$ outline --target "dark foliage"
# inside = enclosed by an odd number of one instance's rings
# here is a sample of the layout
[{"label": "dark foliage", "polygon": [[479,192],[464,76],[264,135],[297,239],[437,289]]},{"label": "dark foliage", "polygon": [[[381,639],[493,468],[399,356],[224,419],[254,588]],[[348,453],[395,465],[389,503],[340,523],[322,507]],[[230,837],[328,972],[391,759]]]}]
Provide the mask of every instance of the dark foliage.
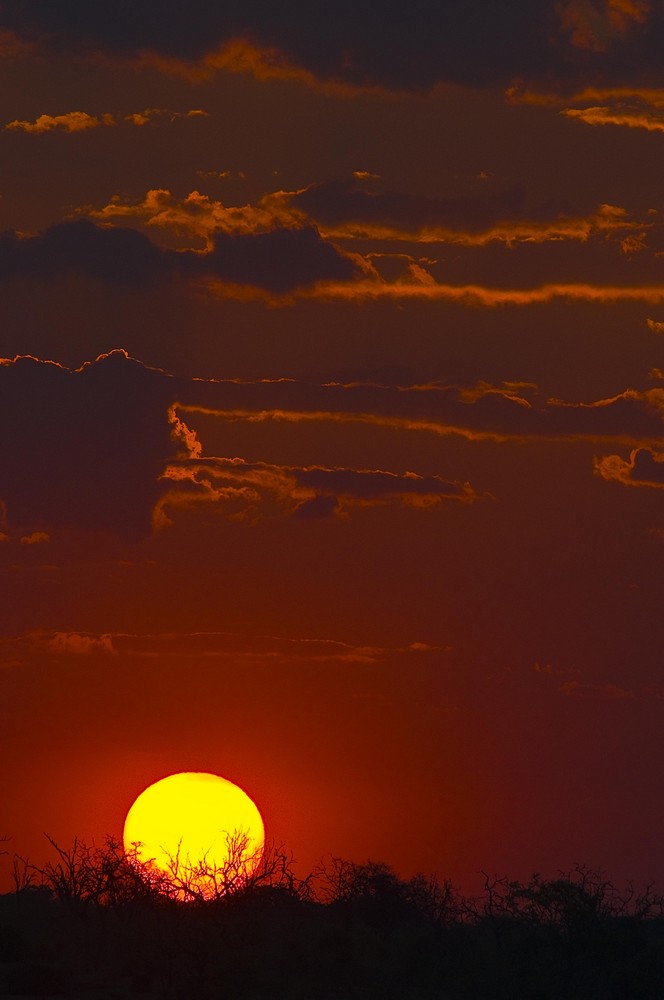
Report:
[{"label": "dark foliage", "polygon": [[582,866],[548,880],[534,874],[527,884],[487,875],[480,898],[465,898],[449,883],[419,875],[403,881],[386,865],[374,862],[362,864],[335,858],[304,879],[295,875],[291,858],[280,848],[271,847],[249,878],[214,872],[220,890],[205,899],[194,887],[184,895],[182,882],[172,886],[125,854],[116,841],[110,838],[102,848],[75,842],[70,850],[52,843],[54,859],[41,867],[15,856],[15,892],[0,897],[0,996],[65,996],[104,1000],[152,996],[166,1000],[450,1000],[660,1000],[664,993],[664,899],[648,886],[641,892],[619,893],[601,873]]}]

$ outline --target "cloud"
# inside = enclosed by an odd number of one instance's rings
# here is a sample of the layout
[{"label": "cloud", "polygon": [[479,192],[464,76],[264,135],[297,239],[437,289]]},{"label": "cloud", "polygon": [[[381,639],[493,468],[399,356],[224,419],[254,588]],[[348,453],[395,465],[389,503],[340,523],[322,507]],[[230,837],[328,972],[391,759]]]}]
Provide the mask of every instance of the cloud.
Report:
[{"label": "cloud", "polygon": [[261,206],[284,216],[290,211],[294,220],[314,222],[329,238],[366,239],[430,244],[445,243],[472,248],[481,248],[493,243],[537,245],[549,241],[570,240],[583,243],[595,238],[602,241],[612,237],[621,238],[633,231],[654,226],[655,219],[634,219],[620,206],[602,204],[586,215],[575,214],[567,205],[548,203],[539,206],[528,204],[525,190],[521,187],[440,198],[419,196],[383,190],[380,185],[366,183],[366,175],[308,185],[300,190],[275,192],[262,200]]},{"label": "cloud", "polygon": [[150,512],[162,492],[157,479],[163,467],[163,460],[173,449],[166,412],[169,400],[168,379],[115,353],[77,372],[25,357],[0,367],[0,448],[9,459],[0,465],[0,494],[6,504],[9,523],[26,528],[25,538],[33,542],[46,540],[44,525],[50,534],[62,527],[115,532],[133,539],[150,532]]},{"label": "cloud", "polygon": [[654,320],[648,317],[646,321],[648,327],[652,332],[657,333],[664,333],[664,322]]},{"label": "cloud", "polygon": [[539,399],[536,387],[524,382],[464,385],[384,386],[358,383],[317,385],[285,380],[251,382],[176,378],[115,351],[75,370],[25,357],[0,362],[0,449],[7,458],[0,466],[0,496],[7,507],[3,533],[12,529],[34,544],[64,529],[108,533],[136,541],[182,514],[199,511],[248,520],[291,516],[299,520],[349,514],[358,508],[391,507],[433,509],[453,501],[467,503],[487,496],[467,483],[417,471],[361,465],[286,464],[212,452],[196,415],[225,422],[224,438],[232,442],[232,424],[325,422],[332,428],[355,425],[484,441],[544,440],[610,442],[635,448],[629,464],[615,457],[598,460],[597,471],[603,478],[660,485],[664,466],[656,449],[663,439],[664,389],[628,390],[614,397],[583,403]]},{"label": "cloud", "polygon": [[186,112],[171,111],[164,109],[148,108],[141,112],[126,114],[120,117],[109,113],[94,115],[81,111],[74,111],[58,115],[41,114],[35,121],[21,120],[14,120],[4,126],[5,130],[20,131],[31,134],[39,134],[56,131],[70,133],[80,132],[101,127],[116,126],[120,120],[136,126],[142,126],[165,119],[172,122],[180,118],[207,117],[207,113],[199,109],[193,109]]},{"label": "cloud", "polygon": [[[594,301],[637,300],[659,302],[662,292],[661,254],[664,250],[664,222],[654,209],[637,218],[618,205],[603,204],[587,215],[575,215],[550,205],[539,209],[526,206],[521,192],[443,199],[422,198],[377,190],[353,179],[311,185],[298,191],[274,191],[253,204],[229,206],[196,190],[179,200],[167,189],[150,189],[143,199],[129,201],[117,195],[101,208],[86,210],[86,214],[102,223],[129,223],[148,233],[165,232],[169,244],[206,253],[165,255],[162,266],[180,274],[196,275],[211,295],[220,299],[256,297],[255,288],[274,298],[305,295],[333,299],[415,298],[464,301],[471,305],[527,305],[562,298]],[[286,266],[282,253],[265,263],[279,243],[288,243],[293,276],[280,277],[278,271]],[[314,274],[308,278],[303,260],[310,260]],[[624,264],[638,257],[638,269]],[[367,240],[372,240],[377,249],[367,249]]]},{"label": "cloud", "polygon": [[278,227],[296,227],[304,224],[308,221],[303,213],[288,205],[282,191],[263,197],[256,205],[228,206],[196,190],[192,191],[182,199],[176,199],[168,189],[150,189],[141,201],[129,201],[116,194],[102,209],[86,211],[89,217],[103,221],[133,219],[144,225],[204,239],[208,247],[212,247],[212,237],[218,232],[236,235],[268,232]]},{"label": "cloud", "polygon": [[[661,441],[664,425],[664,389],[654,388],[642,391],[628,390],[616,396],[587,403],[573,403],[552,399],[537,403],[526,398],[527,384],[520,387],[459,386],[435,383],[419,386],[392,387],[358,383],[311,386],[290,380],[270,382],[258,383],[228,382],[198,382],[186,390],[191,402],[178,401],[172,408],[172,418],[185,426],[186,415],[197,413],[227,421],[291,423],[323,422],[343,424],[359,424],[445,436],[456,435],[472,440],[525,440],[529,439],[611,441],[640,445]],[[205,449],[196,437],[199,457]]]},{"label": "cloud", "polygon": [[567,108],[562,113],[566,116],[580,120],[589,125],[610,125],[644,129],[651,132],[664,132],[664,113],[660,111],[656,113],[636,108],[615,108],[608,106],[592,106],[584,108]]},{"label": "cloud", "polygon": [[524,215],[525,194],[522,188],[464,196],[452,196],[445,198],[433,198],[383,191],[358,180],[357,175],[351,179],[330,181],[311,185],[299,191],[281,194],[284,200],[330,231],[390,238],[397,234],[419,234],[432,238],[434,233],[450,233],[461,230],[466,233],[485,232],[500,222]]},{"label": "cloud", "polygon": [[613,701],[630,701],[636,698],[635,692],[631,690],[612,683],[599,684],[587,683],[571,680],[561,685],[559,689],[560,693],[573,697]]},{"label": "cloud", "polygon": [[36,655],[61,658],[100,655],[105,658],[109,655],[151,660],[210,658],[230,661],[233,665],[258,663],[264,660],[273,663],[300,661],[318,665],[323,663],[380,665],[396,658],[412,663],[423,657],[449,654],[450,647],[417,642],[401,647],[378,646],[374,644],[354,644],[330,638],[292,638],[287,636],[208,631],[188,633],[101,633],[66,631],[34,631],[12,637],[0,637],[0,667],[16,667],[33,662]]},{"label": "cloud", "polygon": [[46,543],[50,540],[48,533],[41,531],[34,531],[29,534],[20,537],[20,543],[27,545],[34,545]]},{"label": "cloud", "polygon": [[568,34],[572,45],[578,49],[594,53],[606,53],[618,41],[622,40],[640,26],[644,24],[652,13],[652,4],[647,0],[568,0],[559,6],[563,30]]},{"label": "cloud", "polygon": [[79,132],[103,126],[112,126],[116,123],[112,115],[106,114],[99,116],[93,116],[81,111],[75,111],[55,116],[44,114],[40,116],[33,122],[22,120],[15,120],[5,125],[5,130],[18,130],[29,133],[37,134],[54,131]]},{"label": "cloud", "polygon": [[[664,301],[664,284],[626,286],[583,283],[546,284],[532,288],[514,287],[510,288],[488,287],[474,284],[452,285],[437,282],[405,281],[391,283],[365,280],[347,284],[333,283],[321,283],[311,295],[317,298],[356,301],[369,301],[382,299],[403,300],[419,299],[426,300],[459,302],[486,307],[509,306],[526,306],[549,303],[556,300],[581,301],[609,304],[619,302],[642,302],[657,306]],[[302,292],[304,298],[310,293]]]},{"label": "cloud", "polygon": [[161,477],[172,485],[156,506],[154,523],[157,529],[171,523],[173,512],[179,508],[190,508],[204,503],[213,504],[226,516],[255,518],[263,516],[290,515],[300,518],[324,517],[346,512],[354,507],[369,507],[393,504],[416,508],[433,508],[448,500],[471,502],[480,498],[469,485],[448,482],[437,476],[422,476],[412,472],[399,474],[387,471],[341,468],[283,466],[262,462],[251,463],[239,458],[204,458],[198,457],[169,464]]},{"label": "cloud", "polygon": [[132,284],[145,284],[153,282],[165,273],[168,266],[163,253],[144,236],[136,231],[128,229],[97,227],[86,220],[58,223],[37,236],[20,236],[10,231],[0,234],[0,279],[26,275],[58,276],[70,271],[77,271],[99,280]]},{"label": "cloud", "polygon": [[438,83],[505,86],[516,78],[591,82],[610,71],[630,80],[659,72],[664,15],[660,5],[640,0],[512,0],[511,4],[492,5],[480,0],[413,0],[406,18],[398,7],[383,7],[378,18],[372,0],[343,0],[333,5],[318,4],[307,19],[296,0],[286,0],[273,9],[258,0],[222,4],[193,0],[185,7],[172,0],[144,0],[139,7],[99,0],[93,5],[84,0],[72,0],[64,7],[47,0],[32,0],[29,5],[10,0],[2,5],[0,28],[17,36],[15,47],[28,43],[61,50],[96,52],[146,62],[168,71],[178,67],[194,76],[219,70],[252,73],[259,78],[296,77],[312,85],[333,84],[349,87],[428,88]]},{"label": "cloud", "polygon": [[211,237],[209,249],[203,253],[162,249],[151,242],[147,236],[132,229],[97,225],[86,219],[56,224],[37,236],[20,236],[11,231],[0,234],[0,278],[37,275],[53,277],[75,270],[101,281],[143,286],[162,280],[178,278],[197,280],[214,279],[223,283],[256,286],[276,295],[281,295],[325,281],[349,282],[361,272],[357,262],[324,239],[314,227],[280,228],[265,232],[232,234],[218,231]]},{"label": "cloud", "polygon": [[[254,205],[228,206],[195,189],[179,200],[167,189],[150,189],[141,200],[129,200],[117,195],[99,209],[84,209],[88,218],[106,221],[133,220],[141,226],[167,229],[180,236],[195,236],[209,244],[214,233],[245,234],[266,232],[276,228],[296,228],[314,224],[328,239],[394,241],[422,244],[440,243],[479,249],[493,243],[507,244],[510,249],[521,242],[535,248],[540,244],[568,240],[583,243],[596,239],[595,254],[608,239],[623,240],[630,235],[657,228],[659,219],[631,219],[625,209],[605,203],[584,217],[550,204],[539,208],[526,205],[524,192],[520,189],[461,197],[431,198],[384,191],[357,181],[358,173],[351,179],[324,182],[293,191],[277,191],[266,194]],[[501,262],[504,268],[507,256]]]},{"label": "cloud", "polygon": [[306,520],[321,518],[327,518],[335,515],[340,511],[338,498],[333,495],[319,495],[310,499],[304,500],[296,506],[292,513],[293,517]]},{"label": "cloud", "polygon": [[36,649],[60,655],[72,654],[76,656],[98,653],[115,653],[113,638],[110,634],[98,634],[75,632],[56,632],[49,633],[43,632],[30,634],[30,642]]},{"label": "cloud", "polygon": [[161,108],[147,108],[140,112],[136,112],[122,116],[124,121],[136,126],[141,127],[165,120],[172,122],[182,118],[190,118],[209,117],[208,113],[201,109],[191,109],[185,112],[179,112]]},{"label": "cloud", "polygon": [[631,451],[629,460],[625,460],[617,455],[610,455],[595,460],[595,471],[601,478],[611,481],[616,481],[626,486],[647,487],[664,489],[664,452],[657,452],[650,448],[636,448]]},{"label": "cloud", "polygon": [[[172,400],[209,394],[220,403],[236,384],[179,380],[137,362],[118,350],[76,370],[26,357],[0,363],[0,449],[12,459],[0,465],[0,494],[6,506],[8,524],[22,526],[24,544],[43,542],[60,527],[113,533],[133,540],[149,534],[153,521],[158,527],[168,522],[171,512],[212,503],[225,515],[251,517],[312,514],[317,508],[302,505],[321,497],[328,513],[353,507],[394,503],[412,507],[431,507],[450,499],[469,501],[477,497],[469,486],[445,481],[442,477],[377,470],[287,466],[222,457],[205,457],[202,444],[181,418]],[[245,387],[260,402],[262,385]]]},{"label": "cloud", "polygon": [[276,294],[284,294],[299,288],[312,287],[323,281],[352,282],[360,273],[357,263],[324,239],[313,226],[295,228],[281,228],[253,234],[216,232],[211,247],[201,264],[200,258],[189,257],[195,271],[211,274],[226,282],[254,285]]}]

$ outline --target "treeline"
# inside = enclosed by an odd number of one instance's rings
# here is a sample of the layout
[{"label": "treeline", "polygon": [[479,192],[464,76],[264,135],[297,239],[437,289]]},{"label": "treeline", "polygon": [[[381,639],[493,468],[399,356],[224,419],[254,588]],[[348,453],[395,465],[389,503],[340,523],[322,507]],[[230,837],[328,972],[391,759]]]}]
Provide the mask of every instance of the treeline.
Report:
[{"label": "treeline", "polygon": [[86,1000],[130,1000],[152,996],[166,1000],[511,1000],[660,1000],[664,997],[664,898],[651,887],[621,892],[600,872],[581,865],[550,880],[534,874],[527,883],[485,875],[482,893],[467,898],[449,882],[419,875],[403,880],[385,864],[332,859],[304,877],[297,874],[285,850],[271,846],[249,878],[233,869],[214,871],[203,895],[191,871],[189,896],[181,885],[139,865],[111,838],[101,848],[76,842],[66,850],[53,843],[53,860],[38,866],[19,856],[13,858],[14,891],[0,897],[0,997],[70,996]]}]

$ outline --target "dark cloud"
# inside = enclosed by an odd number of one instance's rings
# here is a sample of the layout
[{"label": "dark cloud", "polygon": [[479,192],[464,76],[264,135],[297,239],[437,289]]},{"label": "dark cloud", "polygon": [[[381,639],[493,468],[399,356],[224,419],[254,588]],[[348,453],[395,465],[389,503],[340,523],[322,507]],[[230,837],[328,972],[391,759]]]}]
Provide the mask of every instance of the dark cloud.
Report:
[{"label": "dark cloud", "polygon": [[[348,469],[302,468],[245,462],[240,459],[204,458],[201,445],[175,413],[174,401],[211,394],[219,406],[232,405],[233,384],[189,382],[149,368],[118,350],[74,371],[57,364],[26,357],[0,364],[0,451],[7,457],[0,467],[0,501],[9,527],[23,529],[26,544],[48,541],[48,532],[63,526],[110,532],[134,539],[149,534],[155,512],[164,511],[163,523],[168,522],[170,509],[211,501],[234,513],[294,513],[301,517],[333,513],[339,497],[349,503],[365,502],[470,499],[469,489],[437,478]],[[261,384],[252,387],[254,406],[261,407]]]},{"label": "dark cloud", "polygon": [[557,237],[553,226],[548,239],[498,240],[481,247],[451,245],[429,248],[436,259],[424,266],[438,282],[463,285],[474,284],[490,289],[536,288],[554,284],[571,286],[584,284],[598,288],[661,288],[662,262],[658,244],[661,239],[661,223],[640,229],[638,223],[625,222],[625,227],[616,226],[614,232],[589,223],[587,236],[583,235],[582,223],[580,219],[576,235],[572,224],[569,235],[565,239],[565,226],[561,224],[561,235]]},{"label": "dark cloud", "polygon": [[324,518],[332,516],[338,512],[338,498],[334,496],[319,495],[311,499],[301,502],[293,512],[292,516],[299,519],[309,519]]},{"label": "dark cloud", "polygon": [[86,220],[58,223],[37,236],[20,236],[13,232],[6,232],[0,235],[0,278],[28,275],[58,276],[69,271],[77,271],[100,280],[133,284],[143,284],[154,281],[165,271],[165,255],[145,236],[133,230],[124,228],[101,228]]},{"label": "dark cloud", "polygon": [[378,470],[363,470],[314,468],[297,470],[296,477],[299,484],[314,489],[319,493],[337,496],[346,496],[361,499],[375,499],[393,497],[424,496],[462,498],[465,494],[464,488],[457,484],[446,482],[436,476],[425,477],[412,474],[403,476]]},{"label": "dark cloud", "polygon": [[168,524],[171,510],[212,503],[225,515],[254,517],[292,515],[300,518],[329,516],[343,509],[387,503],[430,508],[448,500],[473,501],[480,496],[467,483],[451,482],[437,476],[388,469],[285,465],[213,455],[195,429],[197,413],[229,422],[248,421],[360,423],[389,429],[500,440],[535,438],[635,442],[629,464],[615,455],[600,461],[596,471],[607,479],[662,486],[664,465],[651,443],[662,439],[664,390],[628,391],[612,399],[583,404],[549,400],[537,404],[537,390],[528,385],[458,387],[433,385],[407,388],[370,385],[310,385],[289,380],[251,383],[178,379],[143,365],[118,350],[75,371],[28,357],[0,363],[0,451],[6,458],[0,465],[0,503],[7,513],[7,529],[33,541],[46,541],[59,526],[106,531],[136,539],[149,533],[153,524]]},{"label": "dark cloud", "polygon": [[163,57],[197,61],[235,39],[280,52],[285,60],[314,74],[320,79],[398,87],[428,87],[440,80],[472,84],[507,83],[516,78],[559,77],[596,82],[609,72],[626,79],[660,75],[664,14],[658,2],[626,6],[598,0],[559,2],[555,0],[514,0],[507,5],[488,0],[412,0],[407,11],[397,5],[377,6],[374,0],[339,0],[335,3],[313,2],[305,7],[293,0],[270,6],[259,0],[193,0],[185,6],[175,0],[144,0],[140,5],[128,0],[73,0],[55,5],[51,0],[6,0],[0,7],[0,26],[57,49],[103,50],[128,57],[150,51]]},{"label": "dark cloud", "polygon": [[[432,383],[423,386],[395,387],[358,383],[317,385],[288,380],[256,383],[227,381],[193,383],[187,394],[193,408],[209,409],[223,419],[271,420],[292,422],[318,420],[349,422],[355,421],[384,426],[396,426],[440,434],[456,433],[472,438],[520,439],[537,438],[555,438],[649,442],[661,439],[664,428],[664,390],[657,388],[642,391],[628,390],[614,397],[586,402],[569,402],[555,399],[541,400],[532,386],[512,389],[481,384],[469,387]],[[181,411],[185,422],[187,407],[183,405]]]},{"label": "dark cloud", "polygon": [[435,226],[472,232],[483,231],[501,221],[524,217],[525,213],[524,189],[516,188],[503,192],[436,198],[381,191],[376,185],[352,178],[314,184],[292,195],[290,200],[295,207],[307,213],[313,220],[326,226],[347,225],[391,228],[406,233],[416,233],[425,228]]},{"label": "dark cloud", "polygon": [[634,480],[640,482],[658,486],[664,487],[664,453],[656,453],[649,449],[638,449],[633,456],[632,469],[632,475]]},{"label": "dark cloud", "polygon": [[0,279],[21,276],[59,276],[72,270],[99,280],[134,285],[143,285],[178,275],[191,278],[216,278],[220,281],[255,286],[280,295],[325,280],[348,280],[356,276],[358,270],[352,260],[321,237],[314,227],[276,229],[263,233],[234,235],[218,232],[213,238],[212,248],[206,252],[176,251],[161,249],[142,234],[130,228],[98,226],[86,219],[58,223],[36,236],[20,236],[11,231],[0,235]]},{"label": "dark cloud", "polygon": [[34,530],[59,526],[115,532],[134,538],[150,531],[150,511],[162,491],[157,479],[165,459],[174,449],[166,414],[169,396],[168,378],[116,353],[78,372],[26,358],[0,366],[0,449],[6,458],[0,465],[0,495],[6,504],[9,523]]},{"label": "dark cloud", "polygon": [[287,293],[297,287],[311,286],[322,280],[346,281],[358,276],[358,269],[352,260],[338,251],[333,245],[323,239],[314,227],[307,226],[299,228],[278,228],[265,233],[245,234],[218,233],[214,238],[212,249],[206,255],[187,255],[195,270],[212,273],[224,281],[252,284],[277,294]]},{"label": "dark cloud", "polygon": [[379,184],[350,178],[325,182],[282,196],[284,201],[331,235],[381,240],[372,244],[384,251],[370,256],[378,272],[389,281],[406,274],[406,268],[419,259],[399,252],[405,249],[416,255],[425,253],[424,266],[437,282],[503,288],[521,288],[549,284],[644,285],[661,283],[661,259],[664,235],[660,214],[652,211],[639,217],[616,205],[597,205],[580,215],[570,203],[529,204],[523,188],[443,198],[431,198],[381,190]]},{"label": "dark cloud", "polygon": [[299,467],[204,456],[201,442],[190,433],[181,430],[180,436],[196,455],[169,464],[163,477],[173,483],[156,510],[155,523],[159,526],[169,523],[174,508],[188,508],[201,502],[215,504],[223,514],[254,518],[268,514],[289,514],[301,518],[326,517],[352,506],[372,506],[390,503],[432,508],[443,500],[475,501],[478,497],[469,486],[446,481],[437,476],[421,476],[413,473],[397,474],[389,471],[315,466]]}]

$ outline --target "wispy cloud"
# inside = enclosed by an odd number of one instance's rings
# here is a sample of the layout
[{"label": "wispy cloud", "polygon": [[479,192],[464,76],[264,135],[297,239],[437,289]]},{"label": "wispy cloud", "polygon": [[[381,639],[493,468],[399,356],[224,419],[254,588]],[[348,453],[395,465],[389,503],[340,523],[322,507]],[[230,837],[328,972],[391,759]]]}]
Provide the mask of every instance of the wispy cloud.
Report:
[{"label": "wispy cloud", "polygon": [[651,132],[664,132],[664,110],[652,111],[636,107],[589,106],[584,108],[567,108],[561,113],[568,117],[577,119],[589,125],[610,125],[644,129]]},{"label": "wispy cloud", "polygon": [[0,666],[17,667],[37,656],[61,659],[72,657],[135,657],[147,659],[174,659],[211,658],[239,663],[304,661],[313,664],[329,663],[365,665],[378,665],[396,657],[413,662],[425,660],[429,657],[449,655],[450,647],[415,640],[404,646],[389,647],[372,644],[353,644],[338,639],[287,636],[219,631],[206,631],[186,633],[97,633],[86,631],[56,631],[30,631],[22,635],[0,637]]},{"label": "wispy cloud", "polygon": [[[459,285],[419,281],[389,283],[385,282],[358,281],[351,284],[322,283],[312,292],[303,291],[299,293],[305,297],[354,300],[375,300],[384,298],[396,300],[423,299],[464,302],[487,307],[505,306],[525,306],[561,300],[609,303],[624,301],[639,301],[657,305],[664,301],[664,285],[638,285],[634,286],[596,285],[587,283],[571,284],[547,284],[533,288],[495,288],[471,284]],[[223,295],[223,285],[212,286],[219,294]]]},{"label": "wispy cloud", "polygon": [[595,459],[595,471],[601,478],[611,481],[615,481],[627,486],[664,489],[664,452],[659,452],[649,448],[636,448],[631,451],[629,459],[626,460],[617,455],[611,455]]},{"label": "wispy cloud", "polygon": [[472,502],[481,498],[469,485],[446,481],[438,476],[424,476],[411,472],[400,474],[385,470],[340,468],[283,466],[262,462],[250,462],[237,458],[197,458],[169,464],[161,477],[171,485],[155,507],[154,522],[157,529],[169,524],[174,510],[211,503],[226,515],[254,519],[268,515],[288,515],[300,518],[324,517],[347,513],[354,507],[371,507],[396,504],[406,507],[431,509],[449,500]]},{"label": "wispy cloud", "polygon": [[580,682],[572,679],[562,684],[559,689],[560,693],[572,697],[613,701],[632,701],[637,697],[634,691],[611,682],[601,684]]}]

